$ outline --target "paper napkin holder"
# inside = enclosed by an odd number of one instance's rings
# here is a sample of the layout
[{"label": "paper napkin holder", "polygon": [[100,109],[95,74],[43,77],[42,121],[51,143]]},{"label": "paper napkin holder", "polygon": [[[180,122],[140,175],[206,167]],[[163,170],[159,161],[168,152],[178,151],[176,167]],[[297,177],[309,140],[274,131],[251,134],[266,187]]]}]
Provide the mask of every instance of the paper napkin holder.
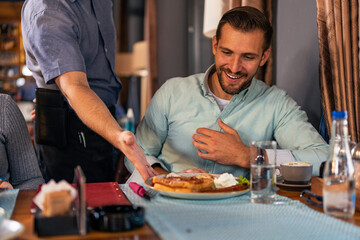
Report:
[{"label": "paper napkin holder", "polygon": [[50,217],[46,217],[42,215],[42,211],[39,209],[36,210],[34,221],[34,229],[39,237],[53,236],[64,235],[79,235],[79,230],[77,222],[77,216],[75,210],[71,210],[68,214],[59,216]]},{"label": "paper napkin holder", "polygon": [[69,212],[65,215],[58,216],[48,217],[43,216],[42,212],[38,207],[34,217],[34,230],[39,237],[53,236],[66,235],[84,235],[88,232],[87,215],[86,210],[87,208],[85,198],[85,177],[79,165],[75,170],[75,177],[74,184],[77,190],[78,195],[74,202],[73,206]]}]

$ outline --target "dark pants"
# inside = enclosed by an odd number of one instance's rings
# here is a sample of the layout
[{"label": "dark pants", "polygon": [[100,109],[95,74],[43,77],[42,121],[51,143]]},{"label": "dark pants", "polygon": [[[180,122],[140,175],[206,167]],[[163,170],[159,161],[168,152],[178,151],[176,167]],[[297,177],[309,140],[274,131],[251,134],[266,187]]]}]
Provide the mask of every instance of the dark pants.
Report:
[{"label": "dark pants", "polygon": [[[53,179],[57,181],[64,179],[70,183],[72,183],[74,179],[74,170],[78,164],[80,165],[86,177],[86,182],[106,182],[114,180],[114,159],[113,146],[97,134],[88,128],[77,116],[74,111],[70,110],[69,113],[69,120],[67,140],[67,146],[60,149],[56,147],[47,145],[37,145],[38,155],[43,175],[46,181]],[[110,111],[114,114],[115,109],[110,108]]]}]

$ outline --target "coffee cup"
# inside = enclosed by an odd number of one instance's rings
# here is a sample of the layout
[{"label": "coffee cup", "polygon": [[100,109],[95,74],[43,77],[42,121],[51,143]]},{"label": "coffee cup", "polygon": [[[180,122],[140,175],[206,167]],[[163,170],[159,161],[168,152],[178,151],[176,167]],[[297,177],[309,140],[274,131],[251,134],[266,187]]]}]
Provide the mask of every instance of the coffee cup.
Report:
[{"label": "coffee cup", "polygon": [[310,182],[312,175],[313,164],[306,162],[284,162],[280,164],[280,171],[284,181],[284,183],[302,185],[307,184]]}]

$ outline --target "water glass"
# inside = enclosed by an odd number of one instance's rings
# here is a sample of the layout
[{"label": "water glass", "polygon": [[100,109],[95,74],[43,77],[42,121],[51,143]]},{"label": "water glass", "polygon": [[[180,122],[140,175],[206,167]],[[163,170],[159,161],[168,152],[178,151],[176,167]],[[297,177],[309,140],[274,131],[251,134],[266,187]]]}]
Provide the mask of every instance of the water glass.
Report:
[{"label": "water glass", "polygon": [[250,147],[250,178],[251,198],[251,202],[256,203],[271,203],[275,200],[276,190],[276,175],[275,171],[276,159],[276,141],[252,141]]}]

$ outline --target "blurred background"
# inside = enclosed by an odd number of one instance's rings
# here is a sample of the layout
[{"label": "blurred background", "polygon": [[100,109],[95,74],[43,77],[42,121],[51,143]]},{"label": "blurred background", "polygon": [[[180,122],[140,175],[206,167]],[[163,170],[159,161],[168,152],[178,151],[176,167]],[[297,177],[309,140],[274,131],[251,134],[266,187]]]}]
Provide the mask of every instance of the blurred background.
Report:
[{"label": "blurred background", "polygon": [[[114,6],[113,12],[117,31],[117,67],[116,71],[120,77],[124,87],[119,97],[118,119],[122,119],[130,106],[134,111],[136,122],[140,120],[154,92],[169,78],[188,75],[203,72],[213,63],[213,56],[211,50],[211,38],[206,37],[203,32],[205,0],[113,0]],[[293,0],[273,0],[271,6],[273,15],[272,19],[274,31],[272,83],[285,90],[306,112],[312,125],[318,129],[322,113],[321,109],[319,85],[319,57],[316,16],[316,1],[308,0],[301,1]],[[24,1],[0,1],[0,91],[11,95],[18,102],[28,122],[34,96],[35,82],[26,67],[21,35],[21,7]]]}]

